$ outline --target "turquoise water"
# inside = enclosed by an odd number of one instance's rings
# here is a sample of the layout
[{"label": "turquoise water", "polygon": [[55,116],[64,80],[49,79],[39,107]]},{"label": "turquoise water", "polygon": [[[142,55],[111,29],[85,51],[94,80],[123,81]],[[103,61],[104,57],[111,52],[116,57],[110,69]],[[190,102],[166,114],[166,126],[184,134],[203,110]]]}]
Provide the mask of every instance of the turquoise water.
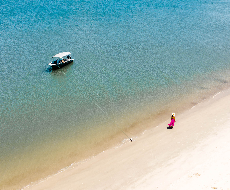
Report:
[{"label": "turquoise water", "polygon": [[[123,130],[131,129],[137,123],[149,117],[153,120],[165,114],[170,114],[181,107],[186,102],[190,105],[194,104],[209,94],[228,86],[230,65],[230,39],[229,35],[230,27],[230,1],[193,1],[189,0],[169,1],[150,1],[146,0],[134,1],[107,1],[99,0],[85,1],[81,0],[77,1],[70,0],[44,1],[40,0],[30,1],[17,0],[15,1],[5,0],[0,2],[0,96],[1,113],[0,130],[0,188],[5,187],[15,188],[52,173],[84,157],[90,156],[99,147],[104,148],[110,143],[109,139]],[[74,63],[60,70],[50,71],[47,65],[50,61],[52,56],[62,51],[71,51]],[[128,138],[123,134],[123,139]]]}]

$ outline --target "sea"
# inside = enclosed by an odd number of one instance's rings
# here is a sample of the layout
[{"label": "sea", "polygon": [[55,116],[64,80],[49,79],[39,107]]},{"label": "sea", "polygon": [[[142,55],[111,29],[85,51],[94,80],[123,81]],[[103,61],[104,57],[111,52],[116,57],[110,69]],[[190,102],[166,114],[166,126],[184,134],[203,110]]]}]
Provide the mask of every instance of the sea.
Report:
[{"label": "sea", "polygon": [[[130,143],[129,139],[136,136],[148,127],[155,128],[160,122],[169,120],[172,113],[180,114],[184,110],[189,109],[212,95],[230,87],[230,0],[224,0],[50,0],[0,0],[0,189],[19,189],[52,175],[71,165],[88,159],[104,150],[117,144]],[[75,62],[58,70],[51,70],[48,65],[54,55],[61,52],[70,52]]]}]

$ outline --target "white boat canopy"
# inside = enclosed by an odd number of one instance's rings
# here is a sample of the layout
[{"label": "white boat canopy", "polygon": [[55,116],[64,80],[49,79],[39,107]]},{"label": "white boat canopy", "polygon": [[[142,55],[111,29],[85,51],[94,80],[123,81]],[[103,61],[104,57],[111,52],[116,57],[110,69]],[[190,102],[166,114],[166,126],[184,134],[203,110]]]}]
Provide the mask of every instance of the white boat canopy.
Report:
[{"label": "white boat canopy", "polygon": [[57,54],[51,58],[64,58],[62,57],[72,54],[69,52],[64,52]]}]

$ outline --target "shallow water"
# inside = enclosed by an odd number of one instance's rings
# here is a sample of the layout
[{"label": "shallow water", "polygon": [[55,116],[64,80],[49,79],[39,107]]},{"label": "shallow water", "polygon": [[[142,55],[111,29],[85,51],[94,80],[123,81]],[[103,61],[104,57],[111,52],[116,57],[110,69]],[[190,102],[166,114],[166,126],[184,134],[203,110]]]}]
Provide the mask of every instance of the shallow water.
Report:
[{"label": "shallow water", "polygon": [[[230,17],[229,13],[230,5],[228,1],[150,1],[145,0],[125,2],[119,1],[48,1],[13,1],[7,0],[0,3],[0,43],[1,47],[0,60],[0,103],[1,107],[0,142],[0,187],[15,187],[19,184],[25,184],[56,171],[84,157],[92,155],[98,147],[106,148],[110,138],[125,130],[132,128],[146,119],[156,120],[160,117],[197,103],[210,94],[218,91],[229,86],[229,79],[228,72],[230,68],[229,42]],[[74,63],[62,69],[51,72],[47,66],[52,56],[63,51],[71,51]],[[123,134],[122,138],[128,138]]]}]

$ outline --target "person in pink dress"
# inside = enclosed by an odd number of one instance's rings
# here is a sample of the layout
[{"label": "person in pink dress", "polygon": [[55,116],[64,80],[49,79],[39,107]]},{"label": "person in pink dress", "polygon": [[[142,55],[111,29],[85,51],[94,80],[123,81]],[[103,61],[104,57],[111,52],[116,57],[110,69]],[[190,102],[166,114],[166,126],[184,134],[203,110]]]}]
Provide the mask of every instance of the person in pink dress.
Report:
[{"label": "person in pink dress", "polygon": [[174,126],[175,121],[176,123],[175,118],[175,113],[172,113],[171,120],[172,121],[168,124],[170,128],[173,128]]}]

